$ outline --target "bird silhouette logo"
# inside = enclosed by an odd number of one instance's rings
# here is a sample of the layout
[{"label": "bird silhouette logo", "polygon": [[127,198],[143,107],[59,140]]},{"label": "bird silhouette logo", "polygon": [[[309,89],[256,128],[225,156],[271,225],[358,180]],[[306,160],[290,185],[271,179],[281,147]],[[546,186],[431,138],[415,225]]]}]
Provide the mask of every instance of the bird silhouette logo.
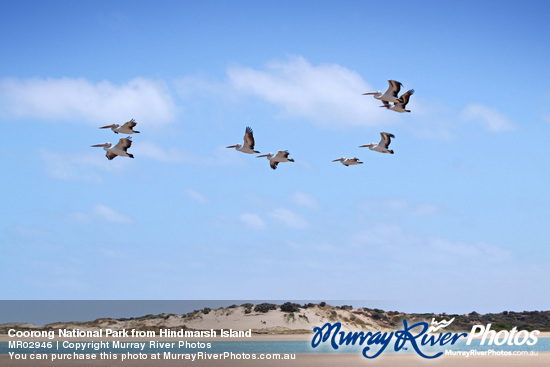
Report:
[{"label": "bird silhouette logo", "polygon": [[455,319],[456,318],[452,318],[450,321],[442,320],[439,322],[436,321],[435,318],[432,318],[432,320],[431,324],[428,329],[427,332],[431,332],[435,333],[437,330],[445,328],[449,326]]}]

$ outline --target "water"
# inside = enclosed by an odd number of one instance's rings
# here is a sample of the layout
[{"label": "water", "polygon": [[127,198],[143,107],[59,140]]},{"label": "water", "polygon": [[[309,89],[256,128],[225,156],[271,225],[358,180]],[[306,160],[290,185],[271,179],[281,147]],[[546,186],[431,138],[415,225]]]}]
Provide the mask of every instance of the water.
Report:
[{"label": "water", "polygon": [[[24,348],[9,348],[9,342],[0,342],[0,354],[6,354],[10,352],[21,353],[62,353],[102,353],[144,353],[149,354],[162,352],[183,353],[222,353],[226,352],[239,353],[287,353],[298,354],[321,353],[351,353],[360,354],[366,345],[342,346],[335,351],[328,343],[322,343],[316,348],[311,348],[311,341],[220,341],[200,342],[204,344],[210,343],[211,348],[177,348],[177,341],[174,348],[150,348],[148,340],[144,349],[134,348],[111,348],[112,341],[109,341],[109,348],[102,348],[98,350],[90,348],[76,350],[72,348],[63,348],[62,342],[52,341],[52,348],[38,348],[34,349]],[[466,340],[462,339],[453,345],[437,346],[420,346],[421,352],[432,354],[445,350],[462,351],[468,351],[472,350],[483,351],[495,350],[500,351],[525,351],[550,352],[550,338],[539,338],[534,346],[523,345],[519,346],[511,345],[480,345],[481,339],[474,339],[470,345],[466,345]],[[416,353],[408,342],[403,349],[398,352],[394,352],[394,339],[382,353]],[[378,346],[373,345],[369,354],[374,354],[378,350]]]}]

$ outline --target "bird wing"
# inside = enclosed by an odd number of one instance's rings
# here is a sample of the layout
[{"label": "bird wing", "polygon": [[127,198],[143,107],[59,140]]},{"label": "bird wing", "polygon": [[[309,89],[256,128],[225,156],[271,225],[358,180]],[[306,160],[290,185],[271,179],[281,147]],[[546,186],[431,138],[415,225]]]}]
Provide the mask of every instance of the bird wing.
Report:
[{"label": "bird wing", "polygon": [[244,138],[244,146],[247,147],[248,147],[253,150],[254,148],[255,143],[252,130],[250,127],[246,127]]},{"label": "bird wing", "polygon": [[289,152],[287,151],[278,151],[277,155],[275,156],[278,158],[286,158],[284,159],[288,158],[289,154]]},{"label": "bird wing", "polygon": [[115,147],[121,149],[125,151],[132,145],[132,141],[128,138],[121,138]]},{"label": "bird wing", "polygon": [[388,108],[390,107],[390,103],[387,101],[381,100],[384,106],[381,107],[384,107]]},{"label": "bird wing", "polygon": [[388,80],[390,86],[389,87],[386,93],[391,93],[396,99],[398,96],[398,94],[402,85],[403,84],[399,82],[394,80]]},{"label": "bird wing", "polygon": [[134,119],[129,120],[131,121],[126,122],[123,126],[123,128],[126,128],[131,129],[137,125],[137,124]]},{"label": "bird wing", "polygon": [[277,170],[277,166],[279,162],[272,160],[270,160],[270,167],[275,170],[276,168]]},{"label": "bird wing", "polygon": [[414,94],[414,89],[410,89],[412,90],[409,90],[398,98],[402,100],[402,103],[399,104],[403,106],[403,107],[407,105],[409,101],[410,96],[413,94]]},{"label": "bird wing", "polygon": [[107,151],[106,156],[109,159],[107,160],[111,160],[117,156],[117,155],[109,151]]},{"label": "bird wing", "polygon": [[384,132],[382,132],[380,133],[381,137],[381,140],[379,144],[380,145],[386,147],[384,148],[388,148],[391,142],[391,138],[395,138],[396,137],[392,134]]}]

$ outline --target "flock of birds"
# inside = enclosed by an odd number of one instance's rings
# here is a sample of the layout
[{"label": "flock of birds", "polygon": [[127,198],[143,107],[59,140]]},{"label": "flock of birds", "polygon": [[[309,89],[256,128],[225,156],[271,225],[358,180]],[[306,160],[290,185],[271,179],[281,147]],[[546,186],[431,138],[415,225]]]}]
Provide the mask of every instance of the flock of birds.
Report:
[{"label": "flock of birds", "polygon": [[[388,80],[389,87],[384,94],[379,91],[366,93],[362,95],[371,95],[383,103],[382,107],[399,113],[412,112],[406,109],[410,96],[414,93],[414,89],[411,89],[399,96],[402,84],[394,80]],[[109,142],[101,144],[92,145],[92,147],[103,147],[106,152],[106,157],[111,160],[118,156],[134,158],[134,156],[126,151],[132,146],[132,137],[120,138],[118,143],[114,146]],[[237,144],[225,147],[228,148],[234,148],[238,151],[249,154],[259,154],[260,152],[254,149],[255,143],[252,128],[246,126],[243,144]],[[370,143],[359,147],[367,147],[371,150],[382,153],[394,154],[394,151],[388,148],[394,135],[386,132],[380,132],[381,138],[380,143]],[[294,159],[288,157],[290,153],[286,150],[279,150],[277,154],[269,153],[257,156],[257,158],[264,157],[268,158],[271,169],[276,169],[279,163],[288,162],[294,162]],[[140,133],[133,128],[138,124],[133,119],[121,125],[115,124],[99,127],[102,129],[109,128],[116,133],[129,134]],[[340,162],[345,166],[364,164],[357,157],[351,158],[341,157],[332,161],[335,162]]]},{"label": "flock of birds", "polygon": [[[132,143],[131,137],[127,137],[125,138],[121,138],[118,143],[114,146],[109,142],[101,144],[92,145],[91,147],[103,147],[106,152],[106,157],[110,160],[114,159],[117,156],[125,156],[130,158],[134,158],[133,154],[128,153],[127,149],[131,147]],[[115,133],[129,134],[140,133],[140,132],[133,129],[137,124],[134,119],[132,119],[121,126],[118,124],[113,124],[105,126],[100,127],[101,129],[110,128]]]},{"label": "flock of birds", "polygon": [[[243,144],[237,144],[226,147],[227,148],[234,148],[239,151],[249,154],[256,154],[261,152],[254,150],[255,140],[254,142],[253,132],[250,127],[246,127]],[[269,153],[257,156],[257,158],[263,157],[267,157],[270,163],[271,169],[276,169],[278,164],[282,162],[294,162],[294,159],[288,158],[290,152],[286,151],[278,151],[278,154]]]},{"label": "flock of birds", "polygon": [[[414,94],[414,89],[410,89],[405,93],[398,97],[398,95],[402,85],[401,83],[394,80],[388,80],[390,86],[387,91],[383,94],[379,91],[366,93],[362,95],[372,95],[383,102],[383,106],[379,107],[385,107],[396,112],[403,113],[407,112],[409,113],[412,111],[405,109],[405,108],[409,101],[411,95]],[[390,106],[390,102],[394,104]]]},{"label": "flock of birds", "polygon": [[[411,89],[399,96],[399,93],[401,89],[402,83],[394,80],[388,80],[389,86],[385,93],[379,91],[366,93],[362,95],[373,95],[374,98],[380,100],[383,104],[381,107],[400,113],[410,113],[411,111],[405,108],[409,101],[411,95],[414,94],[414,89]],[[359,146],[362,147],[367,147],[371,150],[383,153],[394,154],[394,151],[389,149],[389,147],[392,138],[396,138],[393,134],[385,132],[380,132],[381,138],[380,143],[372,143]],[[335,162],[340,162],[345,166],[364,164],[357,157],[351,158],[343,157],[332,161]]]}]

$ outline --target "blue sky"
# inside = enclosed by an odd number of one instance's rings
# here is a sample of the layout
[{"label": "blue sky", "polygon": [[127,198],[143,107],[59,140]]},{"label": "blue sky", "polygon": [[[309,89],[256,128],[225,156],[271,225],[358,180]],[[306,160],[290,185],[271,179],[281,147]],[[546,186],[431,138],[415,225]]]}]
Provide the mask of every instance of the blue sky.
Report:
[{"label": "blue sky", "polygon": [[[387,302],[387,308],[418,312],[491,312],[547,309],[550,302],[548,274],[549,243],[548,208],[550,109],[547,70],[550,50],[547,2],[399,2],[391,6],[371,1],[104,1],[0,1],[0,154],[2,206],[0,213],[0,273],[4,280],[1,299],[283,299],[374,300]],[[120,157],[108,162],[102,149],[89,146],[121,138],[99,126],[133,119],[138,122],[131,159]],[[390,78],[416,90],[408,106],[413,113],[401,114],[379,108],[380,102],[362,93],[385,89]],[[289,150],[296,163],[283,163],[273,172],[266,161],[224,147],[241,142],[246,125],[254,129],[257,150],[263,153]],[[393,155],[380,154],[357,146],[378,141],[381,130],[395,134]],[[330,161],[343,156],[360,158],[365,164],[348,168]]]}]

